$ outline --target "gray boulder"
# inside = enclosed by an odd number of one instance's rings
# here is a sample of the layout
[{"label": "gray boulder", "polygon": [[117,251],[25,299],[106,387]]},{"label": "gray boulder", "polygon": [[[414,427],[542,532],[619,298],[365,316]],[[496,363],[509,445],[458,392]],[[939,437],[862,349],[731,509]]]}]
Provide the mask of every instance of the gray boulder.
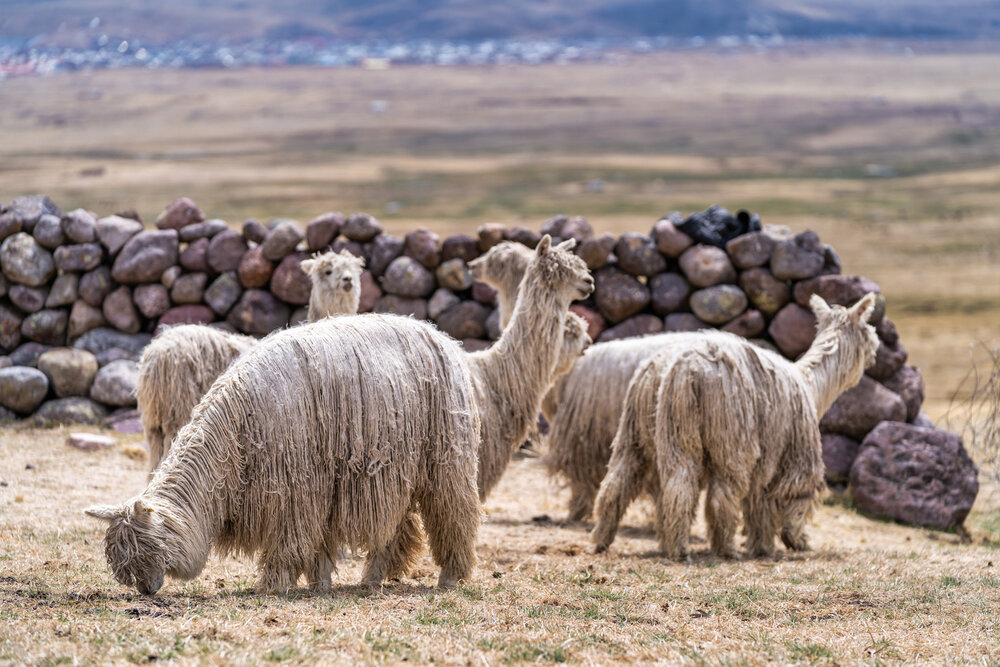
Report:
[{"label": "gray boulder", "polygon": [[68,322],[68,312],[63,309],[45,309],[26,316],[21,326],[22,335],[27,339],[47,345],[65,345]]},{"label": "gray boulder", "polygon": [[99,368],[96,356],[86,350],[71,348],[57,348],[48,351],[41,355],[37,362],[38,369],[42,371],[48,378],[55,394],[61,398],[72,396],[87,396]]},{"label": "gray boulder", "polygon": [[690,306],[693,313],[701,320],[710,324],[719,325],[731,321],[747,309],[748,299],[742,290],[738,286],[722,284],[699,290],[690,295]]},{"label": "gray boulder", "polygon": [[613,266],[609,266],[595,272],[595,281],[596,285],[594,295],[595,305],[602,316],[612,323],[616,324],[628,317],[639,312],[649,304],[651,298],[649,288],[634,277]]},{"label": "gray boulder", "polygon": [[907,414],[906,407],[901,397],[867,376],[863,376],[859,384],[841,394],[821,419],[820,427],[823,432],[839,433],[860,441],[879,423],[885,421],[905,421]]},{"label": "gray boulder", "polygon": [[126,406],[132,406],[136,405],[135,390],[138,379],[138,367],[135,361],[121,359],[110,363],[101,368],[97,373],[90,390],[90,397],[100,403],[117,407]]},{"label": "gray boulder", "polygon": [[56,268],[52,254],[44,248],[29,234],[22,232],[18,232],[6,238],[0,246],[0,262],[4,276],[12,282],[32,287],[38,287],[47,284],[55,274]]},{"label": "gray boulder", "polygon": [[62,231],[68,239],[77,244],[87,244],[94,243],[97,239],[96,231],[97,219],[92,213],[81,208],[79,208],[65,214],[61,221]]},{"label": "gray boulder", "polygon": [[682,254],[679,260],[679,266],[689,281],[696,287],[708,287],[723,283],[735,283],[737,279],[737,273],[725,251],[715,246],[699,244],[691,247]]},{"label": "gray boulder", "polygon": [[98,220],[96,226],[97,239],[106,250],[110,257],[114,257],[124,246],[128,240],[143,230],[143,224],[136,220],[116,215],[112,215]]},{"label": "gray boulder", "polygon": [[0,369],[0,405],[17,413],[28,414],[34,411],[46,396],[49,388],[49,382],[45,374],[37,369],[23,366],[13,366],[6,368]]},{"label": "gray boulder", "polygon": [[36,425],[43,426],[54,424],[74,424],[103,425],[108,411],[100,404],[88,398],[75,396],[47,401],[40,406],[34,413],[33,420]]},{"label": "gray boulder", "polygon": [[144,231],[140,232],[127,241],[114,261],[111,272],[112,278],[119,283],[128,284],[155,282],[159,280],[166,269],[178,262],[179,244],[176,230],[170,229],[161,231]]}]

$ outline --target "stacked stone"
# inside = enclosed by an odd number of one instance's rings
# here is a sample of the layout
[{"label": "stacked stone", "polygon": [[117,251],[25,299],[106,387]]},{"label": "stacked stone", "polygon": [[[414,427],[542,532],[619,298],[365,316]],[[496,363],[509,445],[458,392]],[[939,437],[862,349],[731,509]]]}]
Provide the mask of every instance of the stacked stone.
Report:
[{"label": "stacked stone", "polygon": [[[424,228],[399,238],[384,232],[379,221],[367,214],[326,213],[302,227],[293,220],[246,221],[238,232],[223,220],[207,219],[196,204],[185,197],[170,204],[148,230],[131,212],[101,218],[80,209],[64,214],[46,196],[19,197],[0,211],[0,353],[0,417],[34,415],[41,421],[100,421],[109,409],[134,407],[135,363],[143,347],[161,326],[197,322],[259,336],[304,320],[311,284],[299,266],[310,253],[344,249],[365,259],[360,310],[427,318],[470,350],[484,349],[501,334],[493,289],[472,280],[467,263],[505,239],[534,247],[543,234],[577,241],[576,252],[595,274],[596,292],[571,308],[587,320],[594,341],[714,327],[737,334],[793,359],[810,347],[816,324],[807,302],[814,292],[832,304],[848,305],[879,286],[862,277],[841,275],[838,255],[811,230],[794,235],[783,227],[762,227],[758,217],[742,210],[736,216],[717,206],[685,217],[670,213],[644,233],[598,234],[584,217],[558,216],[544,222],[540,230],[489,223],[479,227],[476,236],[459,234],[443,238]],[[943,438],[920,410],[925,388],[918,369],[906,364],[907,354],[880,298],[873,318],[880,340],[877,360],[858,386],[842,395],[821,420],[828,483],[839,484],[909,474],[891,463],[917,444]],[[952,487],[969,489],[976,476],[971,460],[949,457],[958,466],[940,474],[962,481]],[[883,507],[891,492],[856,495],[873,514],[914,515]],[[935,511],[937,516],[961,517],[961,511]],[[890,421],[897,431],[875,427]],[[909,477],[891,481],[890,486],[908,483]]]}]

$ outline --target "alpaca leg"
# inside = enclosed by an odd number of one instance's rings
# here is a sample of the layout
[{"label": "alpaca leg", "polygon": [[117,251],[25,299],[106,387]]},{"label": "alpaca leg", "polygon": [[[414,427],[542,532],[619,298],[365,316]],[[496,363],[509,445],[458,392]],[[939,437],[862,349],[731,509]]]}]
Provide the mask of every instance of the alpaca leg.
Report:
[{"label": "alpaca leg", "polygon": [[646,472],[648,465],[637,442],[616,436],[612,455],[607,474],[600,486],[595,503],[595,525],[591,537],[596,553],[605,552],[616,536],[620,521],[628,507],[643,489]]},{"label": "alpaca leg", "polygon": [[276,594],[285,593],[293,588],[301,568],[289,566],[288,561],[290,554],[272,551],[261,555],[258,565],[258,576],[255,585],[256,592],[264,594]]},{"label": "alpaca leg", "polygon": [[333,562],[330,554],[325,549],[317,551],[312,564],[307,574],[309,588],[315,592],[325,592],[330,590],[332,581]]},{"label": "alpaca leg", "polygon": [[597,490],[590,485],[580,481],[571,481],[571,498],[569,504],[569,511],[568,520],[574,522],[581,522],[589,520],[593,514],[594,500]]},{"label": "alpaca leg", "polygon": [[[440,588],[451,588],[470,575],[475,564],[475,542],[482,511],[474,478],[465,478],[450,470],[438,475],[438,484],[420,498],[420,506],[425,530],[433,559],[441,568],[438,583]],[[448,472],[456,476],[449,479]]]},{"label": "alpaca leg", "polygon": [[779,510],[782,521],[781,539],[787,548],[797,551],[809,551],[808,537],[805,531],[805,524],[815,508],[815,497],[811,494],[807,497],[795,498],[782,504]]},{"label": "alpaca leg", "polygon": [[724,476],[713,475],[708,483],[705,510],[710,540],[711,550],[717,555],[724,558],[736,558],[737,554],[734,544],[734,537],[740,519],[741,500],[744,495],[736,482]]},{"label": "alpaca leg", "polygon": [[406,575],[414,565],[422,547],[422,534],[415,510],[412,506],[404,516],[391,540],[383,547],[370,553],[364,569],[362,584],[376,586],[386,579],[397,579]]},{"label": "alpaca leg", "polygon": [[[661,550],[666,557],[676,560],[682,560],[686,558],[691,527],[697,510],[701,472],[699,463],[686,457],[674,455],[672,462],[663,462],[658,467],[660,474],[660,489],[657,498],[657,516],[660,522],[657,532]],[[659,451],[658,456],[669,456],[671,452]]]},{"label": "alpaca leg", "polygon": [[774,537],[777,530],[776,513],[773,500],[765,496],[759,489],[750,493],[744,501],[744,522],[747,539],[746,545],[748,554],[754,558],[774,556]]}]

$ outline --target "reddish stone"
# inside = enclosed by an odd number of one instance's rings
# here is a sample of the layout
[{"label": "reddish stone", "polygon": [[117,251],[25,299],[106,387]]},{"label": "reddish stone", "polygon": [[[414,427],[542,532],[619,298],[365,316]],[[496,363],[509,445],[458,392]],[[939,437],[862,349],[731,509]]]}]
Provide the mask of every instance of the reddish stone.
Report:
[{"label": "reddish stone", "polygon": [[260,288],[266,286],[274,271],[275,265],[264,258],[258,245],[244,253],[239,263],[237,272],[240,283],[243,287],[249,289]]},{"label": "reddish stone", "polygon": [[768,329],[770,336],[777,346],[785,356],[794,359],[807,350],[811,344],[816,334],[816,319],[812,312],[794,303],[789,303],[776,314]]},{"label": "reddish stone", "polygon": [[587,324],[588,328],[588,336],[595,342],[607,326],[606,320],[596,311],[586,306],[579,304],[572,304],[569,308],[570,311],[583,318]]},{"label": "reddish stone", "polygon": [[240,233],[233,230],[226,230],[213,237],[209,242],[208,255],[208,264],[213,271],[220,273],[237,269],[243,256],[248,250],[246,242]]},{"label": "reddish stone", "polygon": [[160,318],[157,325],[157,332],[168,326],[172,326],[182,324],[207,324],[213,322],[215,318],[215,314],[209,307],[199,304],[191,304],[189,305],[177,306],[166,311]]},{"label": "reddish stone", "polygon": [[305,253],[298,252],[286,256],[276,268],[271,279],[271,292],[280,299],[288,303],[296,305],[303,305],[308,304],[312,286],[311,279],[301,270],[301,262],[308,257]]},{"label": "reddish stone", "polygon": [[189,244],[180,254],[180,265],[189,271],[194,272],[208,273],[212,270],[208,263],[208,251],[210,243],[210,238],[200,238]]},{"label": "reddish stone", "polygon": [[191,200],[185,197],[176,200],[169,205],[165,209],[156,220],[155,224],[158,229],[171,229],[176,230],[189,225],[201,222],[205,219],[203,214],[199,207]]}]

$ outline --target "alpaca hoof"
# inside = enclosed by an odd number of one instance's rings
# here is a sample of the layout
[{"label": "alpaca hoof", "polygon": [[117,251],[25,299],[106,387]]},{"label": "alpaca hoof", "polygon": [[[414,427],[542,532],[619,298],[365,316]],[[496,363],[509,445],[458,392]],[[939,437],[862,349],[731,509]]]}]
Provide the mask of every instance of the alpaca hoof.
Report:
[{"label": "alpaca hoof", "polygon": [[608,545],[595,545],[593,548],[593,554],[597,555],[598,554],[602,554],[607,552],[609,547]]},{"label": "alpaca hoof", "polygon": [[439,577],[437,585],[438,588],[448,590],[456,588],[459,580],[455,575],[445,575],[443,572]]},{"label": "alpaca hoof", "polygon": [[781,538],[784,545],[790,550],[801,552],[810,550],[810,546],[807,538],[803,535],[796,537],[792,537],[783,533]]}]

